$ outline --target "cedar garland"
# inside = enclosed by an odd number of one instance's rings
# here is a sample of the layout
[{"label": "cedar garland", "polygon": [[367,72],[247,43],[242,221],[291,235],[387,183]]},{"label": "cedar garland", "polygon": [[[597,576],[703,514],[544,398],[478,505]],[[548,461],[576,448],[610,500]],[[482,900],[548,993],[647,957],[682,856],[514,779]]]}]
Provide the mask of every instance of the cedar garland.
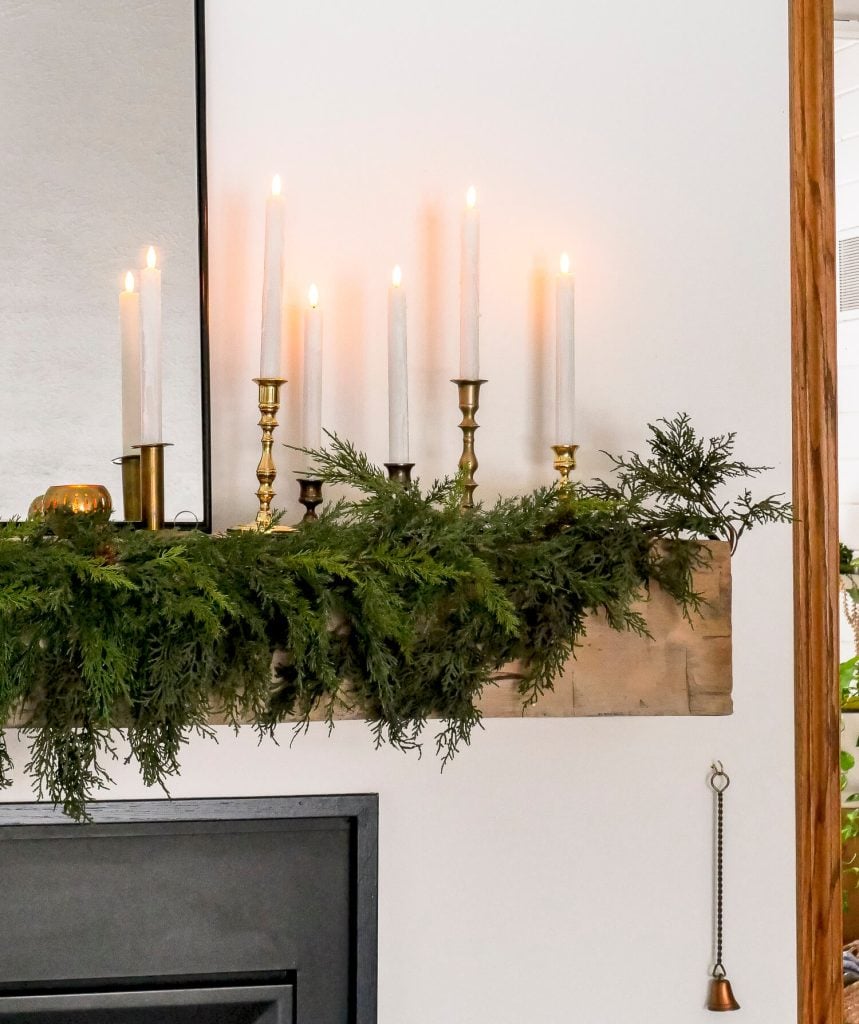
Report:
[{"label": "cedar garland", "polygon": [[[5,722],[25,714],[34,790],[78,820],[87,819],[87,801],[111,783],[104,763],[115,756],[112,730],[123,729],[146,784],[165,786],[191,733],[214,736],[207,719],[214,709],[235,726],[251,721],[262,735],[272,735],[277,724],[297,715],[299,729],[320,704],[330,718],[344,704],[361,709],[376,739],[404,749],[418,747],[428,718],[441,719],[435,749],[446,763],[481,721],[476,701],[496,670],[516,659],[528,666],[519,688],[525,705],[547,689],[584,634],[586,616],[601,610],[614,628],[648,634],[645,622],[633,607],[654,579],[691,615],[701,603],[692,586],[692,571],[706,563],[707,550],[695,536],[732,540],[757,523],[790,520],[790,507],[776,495],[755,503],[747,490],[732,504],[719,497],[725,481],[763,471],[733,460],[733,434],[701,441],[683,414],[650,426],[649,457],[614,457],[618,480],[579,486],[568,496],[551,487],[462,514],[460,480],[435,481],[426,491],[393,483],[350,444],[332,435],[328,449],[308,454],[325,482],[348,485],[358,496],[329,506],[318,521],[285,536],[254,532],[214,537],[194,531],[153,533],[116,527],[99,515],[60,514],[0,528],[0,715]],[[0,786],[10,786],[13,767],[0,732]]]}]

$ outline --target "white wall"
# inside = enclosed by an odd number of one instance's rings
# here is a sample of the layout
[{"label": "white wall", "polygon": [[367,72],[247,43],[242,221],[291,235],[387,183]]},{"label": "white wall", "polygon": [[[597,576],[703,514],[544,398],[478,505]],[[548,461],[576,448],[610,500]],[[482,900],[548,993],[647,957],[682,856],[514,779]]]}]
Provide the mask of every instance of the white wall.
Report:
[{"label": "white wall", "polygon": [[[391,264],[401,262],[409,289],[414,455],[424,476],[453,467],[458,443],[455,408],[457,219],[465,185],[479,185],[483,220],[483,324],[486,397],[480,419],[481,493],[521,489],[548,478],[552,410],[545,284],[561,248],[569,247],[577,273],[579,420],[585,474],[605,467],[597,450],[640,446],[646,420],[686,408],[703,431],[738,430],[741,455],[775,466],[764,486],[786,490],[790,471],[786,4],[779,0],[727,0],[718,10],[680,0],[602,4],[537,0],[528,5],[471,0],[245,2],[208,0],[213,360],[216,520],[223,527],[252,513],[257,437],[252,377],[256,371],[263,197],[273,169],[283,172],[289,206],[289,305],[297,307],[311,278],[319,283],[326,316],[325,422],[384,459],[384,292]],[[749,535],[735,560],[735,715],[725,719],[491,721],[443,775],[428,750],[422,760],[373,747],[367,728],[352,723],[259,747],[252,731],[189,745],[175,795],[378,791],[380,795],[380,1021],[384,1024],[702,1023],[711,945],[711,802],[705,779],[711,759],[721,757],[733,780],[727,803],[726,961],[748,1024],[795,1019],[791,550],[789,529],[774,528]],[[142,795],[131,769],[118,767],[115,796]],[[297,385],[286,390],[285,437],[294,436]],[[23,777],[6,798],[27,798]],[[286,321],[293,339],[299,325],[292,307]],[[301,379],[291,350],[286,376]]]}]

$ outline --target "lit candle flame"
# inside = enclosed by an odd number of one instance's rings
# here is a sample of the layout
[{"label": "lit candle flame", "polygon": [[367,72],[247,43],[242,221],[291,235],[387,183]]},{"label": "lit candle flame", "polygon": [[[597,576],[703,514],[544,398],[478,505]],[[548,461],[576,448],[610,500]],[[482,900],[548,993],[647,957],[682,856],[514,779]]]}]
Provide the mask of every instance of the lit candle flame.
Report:
[{"label": "lit candle flame", "polygon": [[570,274],[570,256],[565,252],[560,255],[560,272],[563,274]]},{"label": "lit candle flame", "polygon": [[309,303],[312,308],[316,308],[319,303],[319,294],[317,286],[315,284],[311,284],[309,290]]},{"label": "lit candle flame", "polygon": [[131,271],[128,271],[125,276],[125,292],[131,293],[134,291],[135,283],[134,277]]},{"label": "lit candle flame", "polygon": [[402,272],[400,266],[396,265],[393,269],[392,274],[392,283],[394,287],[400,287],[402,282]]},{"label": "lit candle flame", "polygon": [[271,192],[273,196],[280,196],[282,187],[281,177],[279,174],[274,174],[272,181]]},{"label": "lit candle flame", "polygon": [[466,204],[469,209],[473,209],[476,205],[476,189],[474,185],[470,185],[466,194]]},{"label": "lit candle flame", "polygon": [[153,246],[149,246],[147,253],[146,260],[147,267],[150,269],[154,269],[156,266],[156,254],[155,250]]}]

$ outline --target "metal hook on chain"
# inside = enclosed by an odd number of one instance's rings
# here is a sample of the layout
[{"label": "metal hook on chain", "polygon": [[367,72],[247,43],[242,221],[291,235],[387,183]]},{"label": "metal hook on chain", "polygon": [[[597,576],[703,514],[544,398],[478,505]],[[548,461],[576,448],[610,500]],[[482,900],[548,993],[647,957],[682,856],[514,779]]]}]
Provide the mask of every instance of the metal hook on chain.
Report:
[{"label": "metal hook on chain", "polygon": [[717,793],[722,793],[727,789],[730,784],[730,778],[724,770],[721,761],[715,761],[711,766],[711,773],[709,783],[712,789]]}]

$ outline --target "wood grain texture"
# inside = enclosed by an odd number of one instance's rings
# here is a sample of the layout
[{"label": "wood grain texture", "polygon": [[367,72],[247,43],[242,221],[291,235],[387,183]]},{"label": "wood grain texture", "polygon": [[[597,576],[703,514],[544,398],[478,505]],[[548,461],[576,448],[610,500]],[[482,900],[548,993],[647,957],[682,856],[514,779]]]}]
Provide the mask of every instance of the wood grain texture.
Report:
[{"label": "wood grain texture", "polygon": [[[601,617],[592,617],[587,624],[587,637],[549,691],[524,711],[517,685],[523,669],[518,663],[504,667],[494,685],[486,689],[478,705],[486,718],[523,717],[582,717],[614,715],[726,715],[732,712],[731,606],[731,564],[728,544],[721,542],[708,542],[712,555],[709,567],[695,575],[695,587],[706,599],[701,616],[694,616],[691,622],[684,619],[676,603],[658,587],[653,587],[649,599],[638,607],[646,618],[653,639],[611,629]],[[335,719],[361,719],[362,713],[345,707],[334,714]],[[322,708],[311,716],[317,721],[326,717]]]},{"label": "wood grain texture", "polygon": [[837,678],[838,570],[834,168],[833,13],[831,0],[790,0],[791,271],[792,299],[793,417],[794,547],[798,981],[798,1024],[842,1024],[839,799],[839,715]]}]

